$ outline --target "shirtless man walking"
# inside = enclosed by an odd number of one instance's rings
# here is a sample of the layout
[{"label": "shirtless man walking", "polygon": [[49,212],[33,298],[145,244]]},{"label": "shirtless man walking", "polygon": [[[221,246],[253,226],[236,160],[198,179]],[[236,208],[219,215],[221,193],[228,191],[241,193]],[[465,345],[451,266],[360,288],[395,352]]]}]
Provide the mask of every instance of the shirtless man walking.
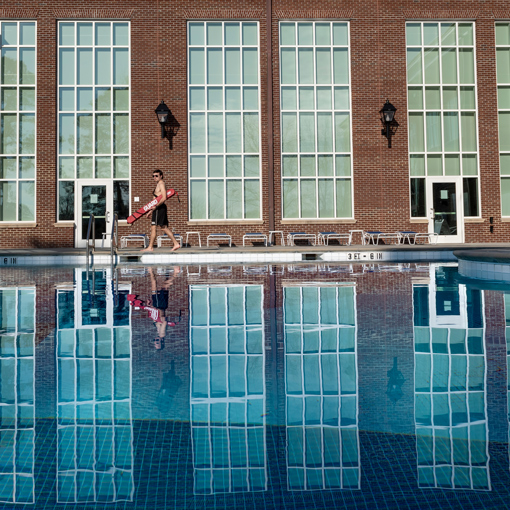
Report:
[{"label": "shirtless man walking", "polygon": [[163,178],[163,173],[160,169],[153,171],[153,177],[156,181],[156,186],[153,194],[155,198],[161,196],[161,199],[155,207],[147,212],[146,217],[148,218],[152,216],[149,247],[141,251],[153,252],[153,246],[156,236],[156,228],[157,226],[161,227],[173,243],[173,247],[171,251],[175,251],[180,248],[180,245],[168,227],[167,208],[165,203],[167,195],[167,190]]}]

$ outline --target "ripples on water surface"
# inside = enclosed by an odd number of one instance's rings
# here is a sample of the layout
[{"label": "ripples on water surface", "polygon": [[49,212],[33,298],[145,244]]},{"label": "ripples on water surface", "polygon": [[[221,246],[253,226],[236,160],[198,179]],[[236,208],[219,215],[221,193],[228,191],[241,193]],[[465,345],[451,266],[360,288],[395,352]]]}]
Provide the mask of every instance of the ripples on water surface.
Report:
[{"label": "ripples on water surface", "polygon": [[83,268],[0,269],[0,500],[3,507],[30,508],[409,508],[502,508],[510,504],[507,331],[510,326],[510,287],[464,280],[453,265],[301,265],[287,266],[241,266],[123,267],[86,273]]}]

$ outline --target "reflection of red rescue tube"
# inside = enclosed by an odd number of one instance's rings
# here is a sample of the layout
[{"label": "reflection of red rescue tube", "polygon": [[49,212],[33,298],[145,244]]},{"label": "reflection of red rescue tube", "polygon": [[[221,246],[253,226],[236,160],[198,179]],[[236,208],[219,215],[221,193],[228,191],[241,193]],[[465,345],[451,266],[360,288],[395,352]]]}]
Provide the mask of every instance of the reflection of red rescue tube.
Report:
[{"label": "reflection of red rescue tube", "polygon": [[[161,310],[151,306],[146,306],[142,300],[136,298],[136,295],[132,294],[128,294],[127,298],[130,303],[130,305],[134,307],[148,312],[148,315],[150,319],[156,322],[162,323],[165,318]],[[168,320],[167,325],[171,326],[175,326],[177,324],[174,322],[169,322]]]},{"label": "reflection of red rescue tube", "polygon": [[[161,195],[156,197],[147,204],[139,209],[130,216],[127,219],[128,224],[131,224],[141,217],[161,201]],[[178,193],[173,189],[171,188],[167,190],[167,199],[173,196],[174,194],[178,196]]]}]

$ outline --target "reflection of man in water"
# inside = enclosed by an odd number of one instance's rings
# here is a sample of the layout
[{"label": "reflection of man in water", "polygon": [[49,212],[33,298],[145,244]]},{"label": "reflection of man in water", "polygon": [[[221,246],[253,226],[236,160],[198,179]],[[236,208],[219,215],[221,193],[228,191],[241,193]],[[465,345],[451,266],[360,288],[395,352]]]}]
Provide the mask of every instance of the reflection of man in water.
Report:
[{"label": "reflection of man in water", "polygon": [[149,268],[149,273],[151,280],[151,285],[152,293],[151,298],[146,305],[134,294],[129,294],[127,298],[131,305],[138,309],[144,310],[148,312],[148,316],[152,319],[157,330],[157,336],[153,340],[155,349],[160,350],[164,348],[164,344],[167,326],[175,326],[175,322],[170,322],[165,315],[168,305],[168,300],[169,294],[168,289],[173,283],[174,278],[180,273],[180,267],[175,266],[173,270],[173,274],[162,283],[162,288],[158,291],[157,279],[152,268]]},{"label": "reflection of man in water", "polygon": [[172,406],[173,400],[182,382],[180,378],[175,371],[175,361],[171,360],[171,371],[163,373],[161,386],[156,400],[156,404],[159,410],[162,414],[166,414]]},{"label": "reflection of man in water", "polygon": [[158,336],[154,338],[154,345],[155,349],[160,350],[164,348],[164,344],[167,325],[176,325],[172,322],[169,323],[165,315],[168,305],[168,301],[169,293],[168,288],[173,284],[173,280],[180,271],[180,267],[174,267],[173,275],[164,282],[161,289],[158,290],[157,285],[157,279],[152,268],[149,268],[149,273],[151,280],[151,284],[152,294],[150,303],[153,307],[149,310],[149,317],[153,320],[157,330]]}]

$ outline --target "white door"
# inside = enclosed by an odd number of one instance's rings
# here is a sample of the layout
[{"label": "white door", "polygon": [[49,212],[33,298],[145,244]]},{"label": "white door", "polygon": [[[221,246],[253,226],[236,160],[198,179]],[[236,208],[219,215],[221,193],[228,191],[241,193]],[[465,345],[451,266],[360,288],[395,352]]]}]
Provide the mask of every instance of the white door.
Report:
[{"label": "white door", "polygon": [[[111,232],[113,217],[113,204],[112,181],[102,181],[97,179],[88,181],[78,181],[77,192],[77,230],[76,247],[85,247],[86,245],[88,227],[90,215],[93,214],[95,219],[95,231],[96,247],[101,247],[104,233],[104,247],[110,247],[111,241]],[[92,231],[89,236],[92,238]]]},{"label": "white door", "polygon": [[438,243],[460,243],[464,242],[464,230],[462,192],[462,177],[444,177],[437,179],[427,179],[427,205],[429,224],[429,232],[434,232],[438,234]]}]

